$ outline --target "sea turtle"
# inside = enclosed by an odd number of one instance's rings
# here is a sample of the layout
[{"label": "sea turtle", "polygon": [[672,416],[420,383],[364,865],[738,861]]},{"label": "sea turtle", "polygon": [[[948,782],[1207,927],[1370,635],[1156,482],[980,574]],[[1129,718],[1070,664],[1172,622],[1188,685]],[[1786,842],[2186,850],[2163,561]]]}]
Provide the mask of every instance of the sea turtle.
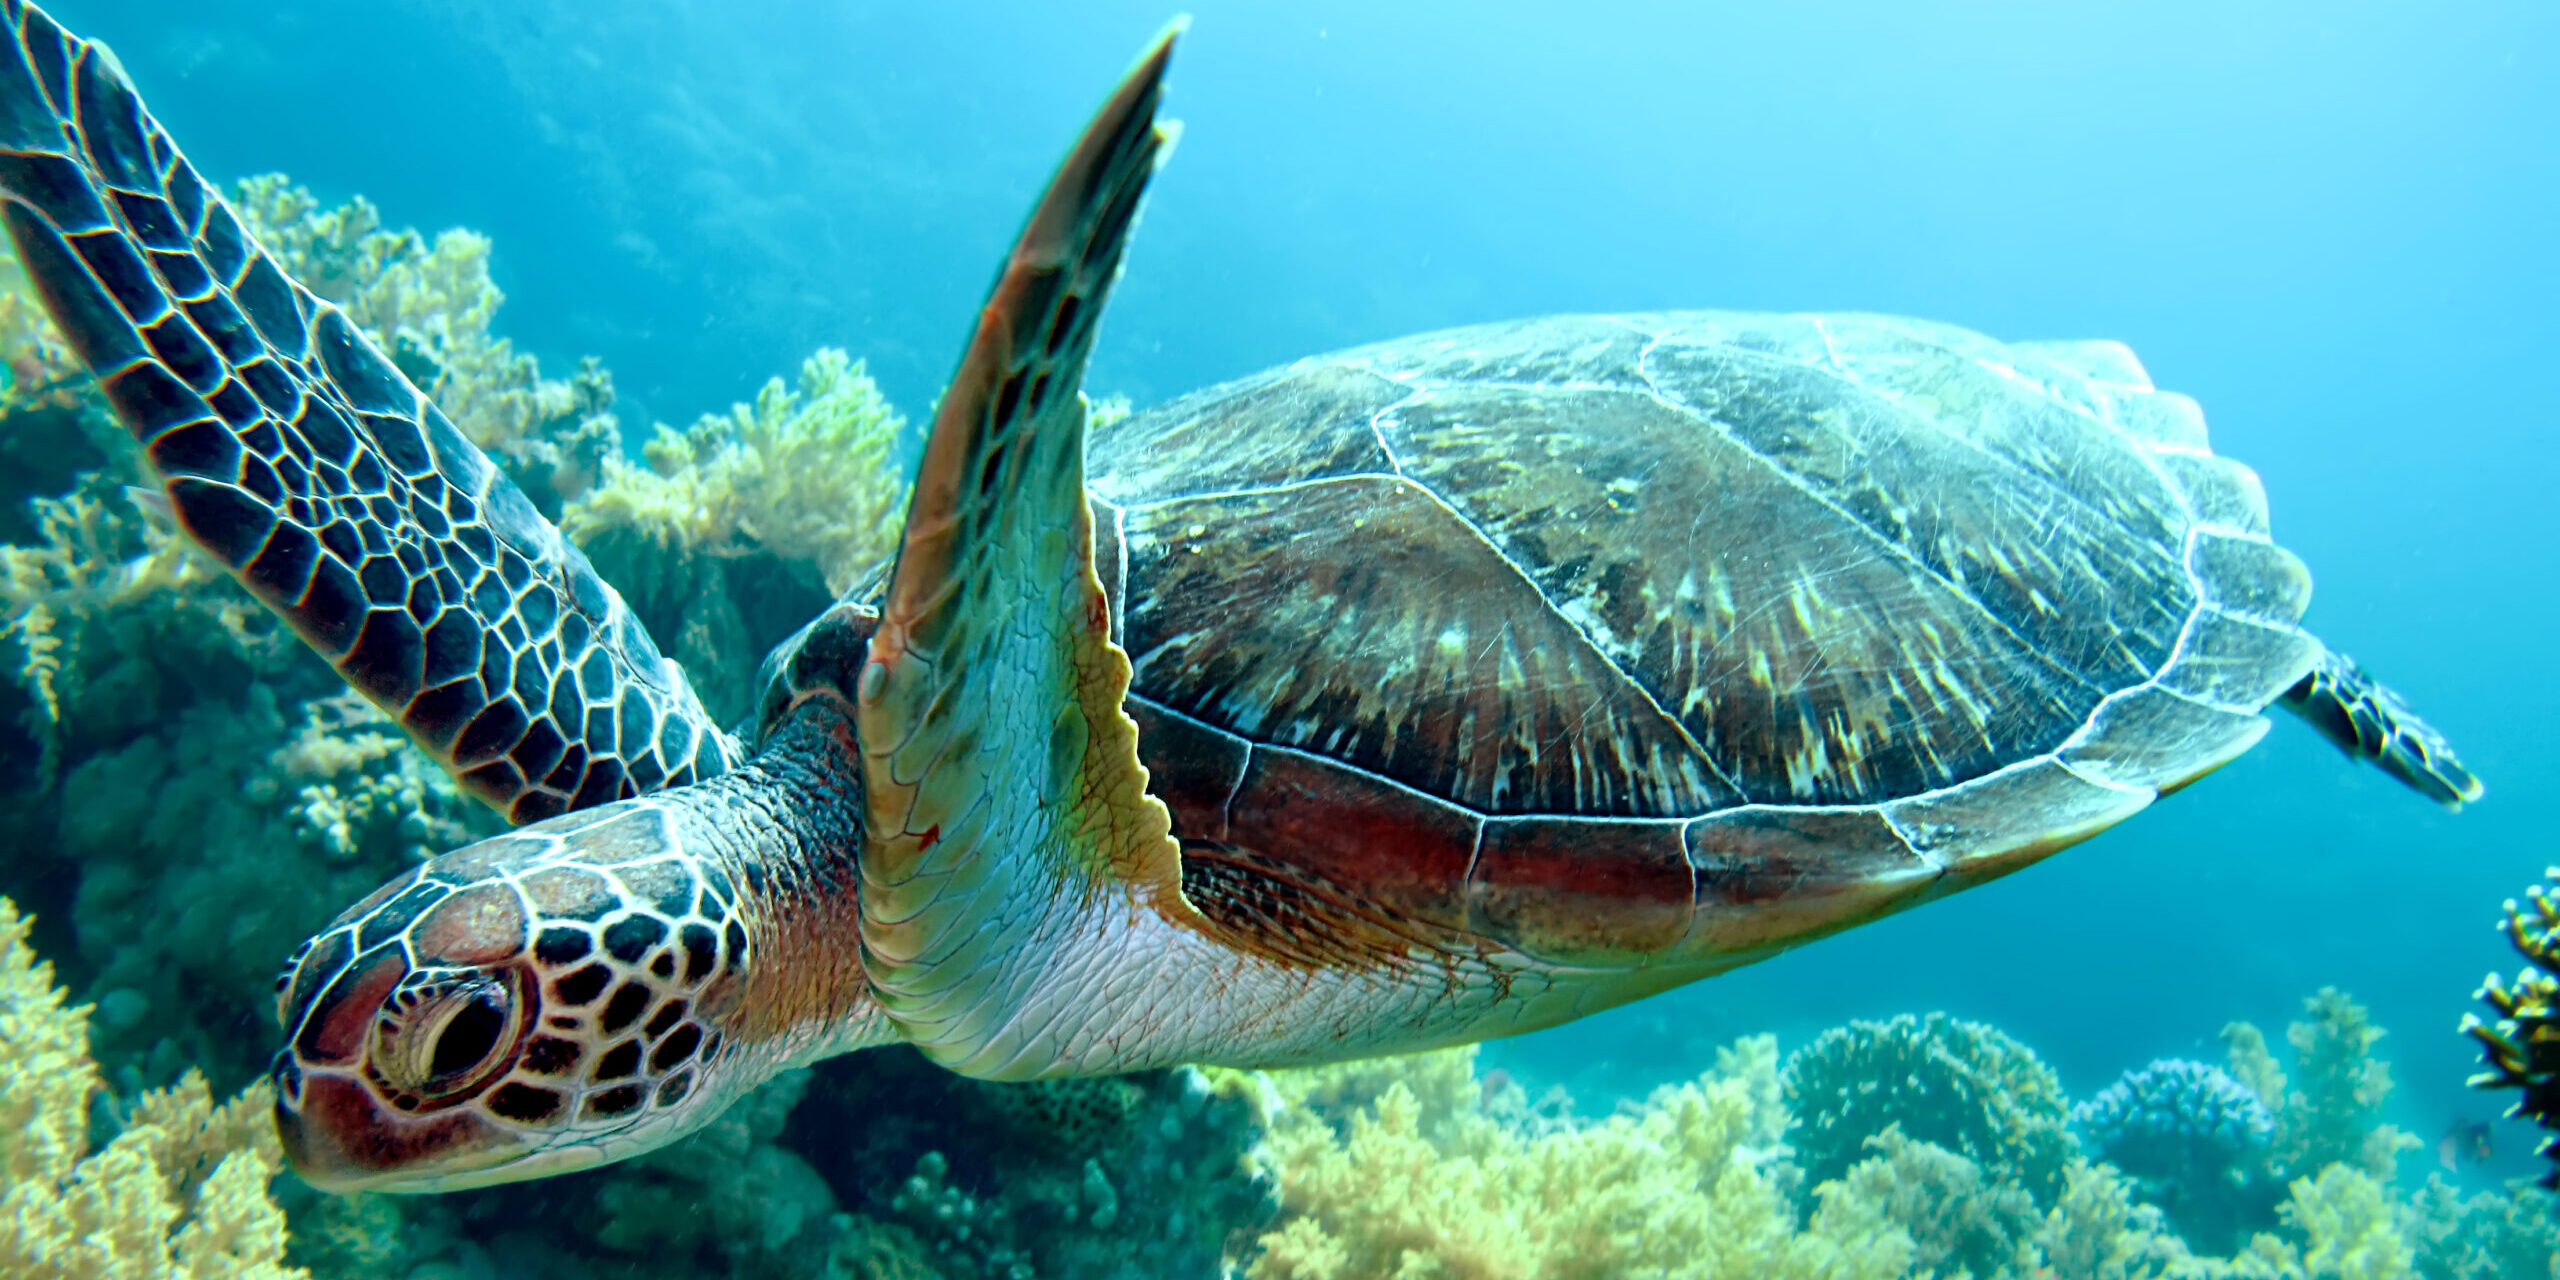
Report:
[{"label": "sea turtle", "polygon": [[1945,325],[1864,315],[1589,315],[1458,330],[1318,358],[1184,398],[1088,439],[1078,380],[1144,188],[1173,137],[1154,121],[1172,33],[1150,48],[1072,150],[1006,261],[930,430],[893,570],[828,610],[769,657],[751,730],[724,733],[607,583],[337,310],[284,276],[150,118],[110,55],[8,0],[15,39],[0,60],[0,211],[49,308],[159,472],[182,526],[476,794],[529,826],[435,858],[347,910],[292,958],[279,984],[278,1122],[295,1164],[321,1186],[431,1191],[579,1169],[667,1143],[784,1066],[898,1040],[973,1076],[1015,1079],[1203,1062],[1272,1066],[1443,1045],[1550,1025],[1708,975],[2016,869],[2112,825],[2250,747],[2276,703],[2445,804],[2480,794],[2445,744],[2389,694],[2299,628],[2309,579],[2273,541],[2254,475],[2208,451],[2200,414],[2111,342],[2005,344]]}]

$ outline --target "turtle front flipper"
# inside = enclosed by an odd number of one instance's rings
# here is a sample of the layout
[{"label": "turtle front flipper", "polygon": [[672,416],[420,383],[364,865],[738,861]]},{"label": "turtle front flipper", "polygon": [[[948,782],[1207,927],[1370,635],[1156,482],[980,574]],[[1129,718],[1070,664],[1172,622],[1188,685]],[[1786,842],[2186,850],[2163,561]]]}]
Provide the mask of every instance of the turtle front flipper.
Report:
[{"label": "turtle front flipper", "polygon": [[1131,911],[1181,910],[1179,853],[1135,751],[1135,725],[1121,708],[1132,667],[1111,638],[1084,478],[1086,416],[1078,382],[1145,189],[1176,133],[1154,119],[1177,24],[1158,39],[1092,122],[1051,183],[1006,262],[935,419],[912,497],[904,537],[856,692],[869,818],[861,897],[866,966],[885,1007],[913,1040],[945,1064],[980,1075],[1044,1074],[1057,1056],[1004,1037],[1062,955],[1057,932],[1074,907],[1108,901]]},{"label": "turtle front flipper", "polygon": [[2279,698],[2281,705],[2297,714],[2352,757],[2370,761],[2411,788],[2451,809],[2481,798],[2485,785],[2460,762],[2446,737],[2419,717],[2398,694],[2376,681],[2348,656],[2328,649],[2314,668]]},{"label": "turtle front flipper", "polygon": [[529,501],[338,309],[287,277],[159,128],[106,48],[68,35],[37,7],[7,4],[11,35],[0,64],[0,216],[47,308],[159,475],[181,527],[477,796],[520,823],[717,774],[742,757],[623,602]]}]

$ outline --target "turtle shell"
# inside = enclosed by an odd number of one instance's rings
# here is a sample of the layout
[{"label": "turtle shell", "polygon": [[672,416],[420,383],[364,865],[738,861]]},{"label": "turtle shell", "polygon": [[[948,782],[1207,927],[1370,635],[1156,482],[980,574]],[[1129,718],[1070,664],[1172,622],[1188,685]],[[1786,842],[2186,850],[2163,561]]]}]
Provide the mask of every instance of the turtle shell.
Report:
[{"label": "turtle shell", "polygon": [[1236,934],[1309,960],[1470,939],[1559,965],[1725,967],[2003,872],[2092,834],[2249,748],[2266,728],[2258,711],[2301,677],[2322,650],[2298,626],[2310,589],[2302,564],[2270,541],[2262,488],[2249,469],[2212,455],[2196,403],[2156,389],[2118,343],[2006,344],[1948,325],[1879,316],[1687,313],[1553,318],[1441,332],[1317,358],[1198,393],[1097,432],[1088,457],[1100,566],[1135,673],[1129,699],[1146,765],[1185,848],[1185,892]]}]

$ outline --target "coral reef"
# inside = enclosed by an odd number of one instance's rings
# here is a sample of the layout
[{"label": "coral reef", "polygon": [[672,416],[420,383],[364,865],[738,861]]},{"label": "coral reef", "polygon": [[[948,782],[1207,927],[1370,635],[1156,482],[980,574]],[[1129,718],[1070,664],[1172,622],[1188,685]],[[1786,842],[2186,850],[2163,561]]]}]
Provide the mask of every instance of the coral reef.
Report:
[{"label": "coral reef", "polygon": [[2135,1181],[2145,1201],[2164,1208],[2187,1243],[2210,1252],[2222,1252],[2238,1245],[2248,1231],[2271,1223],[2282,1185],[2272,1177],[2271,1158],[2275,1116],[2254,1092],[2217,1067],[2189,1060],[2165,1059],[2128,1073],[2073,1109],[2073,1123],[2094,1153]]},{"label": "coral reef", "polygon": [[[202,1076],[191,1071],[174,1088],[147,1092],[96,1117],[104,1082],[87,1049],[89,1008],[67,1006],[49,965],[38,962],[28,942],[31,925],[12,902],[0,897],[0,1280],[59,1280],[63,1277],[152,1277],[156,1280],[287,1280],[305,1273],[284,1264],[285,1219],[266,1191],[282,1160],[267,1115],[271,1100],[262,1086],[217,1106]],[[99,1127],[113,1131],[102,1145],[92,1141]]]},{"label": "coral reef", "polygon": [[2431,1176],[2426,1186],[2402,1206],[2398,1215],[2400,1234],[2412,1245],[2416,1271],[2427,1280],[2502,1280],[2509,1277],[2545,1277],[2560,1274],[2560,1207],[2550,1193],[2530,1188],[2465,1195],[2440,1176]]},{"label": "coral reef", "polygon": [[1258,1099],[1242,1075],[1184,1069],[1104,1079],[1002,1084],[956,1077],[900,1047],[822,1063],[793,1128],[825,1136],[797,1145],[852,1209],[911,1230],[950,1280],[1213,1276],[1277,1215],[1271,1184],[1246,1158],[1260,1133]]},{"label": "coral reef", "polygon": [[1997,1029],[1935,1013],[1922,1017],[1904,1015],[1885,1022],[1858,1021],[1826,1033],[1788,1058],[1782,1079],[1787,1106],[1796,1119],[1789,1135],[1811,1186],[1837,1179],[1866,1154],[1868,1140],[1897,1125],[1905,1136],[1964,1155],[1998,1180],[2022,1186],[2042,1204],[2058,1193],[2076,1145],[2069,1132],[2069,1106],[2056,1075],[2026,1047]]},{"label": "coral reef", "polygon": [[[843,1280],[1004,1280],[1247,1275],[1279,1280],[1662,1277],[2476,1280],[2553,1276],[2560,1236],[2541,1192],[2465,1193],[2440,1180],[2403,1199],[2389,1178],[2407,1138],[2381,1119],[2391,1083],[2366,1011],[2335,991],[2314,996],[2278,1051],[2253,1027],[2228,1028],[2232,1070],[2155,1062],[2076,1111],[2099,1163],[2079,1157],[2060,1081],[2016,1039],[1940,1014],[1840,1027],[1781,1062],[1772,1037],[1738,1040],[1703,1075],[1591,1119],[1559,1088],[1536,1096],[1463,1051],[1279,1073],[1179,1070],[1104,1080],[999,1085],[952,1077],[906,1049],[862,1053],[782,1078],[682,1144],[607,1169],[520,1186],[416,1199],[319,1195],[276,1170],[259,1091],[213,1104],[261,1065],[272,963],[326,916],[407,863],[498,826],[171,529],[122,435],[0,259],[0,664],[0,762],[18,786],[0,813],[0,890],[39,907],[42,926],[0,906],[0,1274],[435,1280],[839,1277]],[[758,657],[889,553],[901,422],[854,359],[825,350],[742,406],[654,436],[637,462],[620,455],[610,375],[592,362],[560,381],[498,337],[486,239],[393,230],[361,199],[331,209],[274,176],[238,187],[244,217],[295,274],[340,304],[577,538],[724,715],[744,714]],[[2501,1083],[2547,1119],[2555,911],[2541,895],[2509,928],[2535,969],[2484,994],[2500,1018],[2475,1027]],[[32,942],[95,1009],[68,1007]]]},{"label": "coral reef", "polygon": [[1471,1072],[1473,1049],[1323,1071],[1302,1082],[1276,1075],[1264,1162],[1279,1183],[1290,1220],[1264,1235],[1249,1274],[1262,1280],[1350,1280],[1355,1277],[1839,1277],[1893,1277],[1907,1273],[1914,1253],[1911,1237],[1857,1197],[1825,1194],[1808,1221],[1801,1222],[1772,1167],[1783,1151],[1748,1141],[1777,1127],[1764,1109],[1774,1093],[1775,1051],[1764,1042],[1726,1057],[1743,1076],[1716,1073],[1658,1092],[1635,1113],[1532,1135],[1489,1116]]},{"label": "coral reef", "polygon": [[645,466],[606,457],[601,483],[568,505],[561,524],[672,655],[685,665],[706,705],[722,719],[736,720],[752,707],[753,677],[762,655],[890,557],[903,486],[889,459],[904,424],[862,367],[840,350],[822,349],[803,362],[795,389],[773,378],[750,404],[705,417],[681,432],[661,425],[643,449]]},{"label": "coral reef", "polygon": [[279,265],[319,296],[339,305],[476,445],[492,454],[545,515],[558,518],[562,502],[587,491],[619,448],[619,427],[611,411],[611,377],[592,358],[568,381],[544,379],[536,362],[490,331],[503,295],[489,276],[490,240],[468,229],[448,229],[429,241],[413,229],[385,230],[377,209],[362,197],[324,211],[310,193],[280,174],[265,174],[235,183],[230,196],[245,228],[277,257]]},{"label": "coral reef", "polygon": [[2288,1024],[2287,1037],[2296,1063],[2290,1078],[2269,1050],[2264,1034],[2250,1023],[2232,1023],[2222,1032],[2234,1075],[2254,1092],[2274,1115],[2269,1157],[2278,1174],[2289,1179],[2315,1175],[2331,1164],[2345,1164],[2387,1184],[2392,1179],[2398,1154],[2421,1145],[2414,1137],[2382,1121],[2381,1115],[2392,1086],[2387,1063],[2374,1056],[2373,1048],[2385,1033],[2373,1025],[2365,1008],[2335,988],[2324,988],[2303,1002],[2308,1018]]},{"label": "coral reef", "polygon": [[2136,1203],[2131,1186],[2110,1165],[2075,1162],[2066,1171],[2064,1188],[2033,1234],[2030,1275],[2083,1280],[2154,1280],[2203,1272],[2180,1238],[2169,1230],[2157,1208]]},{"label": "coral reef", "polygon": [[[2239,1082],[2199,1064],[2154,1065],[2113,1096],[2078,1109],[2094,1129],[2154,1106],[2194,1110],[2247,1148],[2291,1132],[2300,1159],[2335,1156],[2268,1187],[2253,1220],[2207,1249],[2163,1210],[2148,1184],[2113,1165],[2064,1154],[2052,1186],[2034,1190],[2017,1151],[2044,1152],[2040,1143],[1987,1143],[1988,1122],[1942,1126],[2002,1160],[2000,1166],[1913,1136],[1873,1096],[1908,1089],[1913,1118],[1943,1123],[1952,1096],[1979,1113],[2013,1081],[2024,1081],[2034,1114],[2049,1116],[2061,1093],[2022,1045],[1936,1016],[1852,1025],[1826,1034],[1789,1060],[1784,1094],[1831,1103],[1835,1118],[1886,1117],[1837,1177],[1800,1173],[1778,1133],[1826,1141],[1856,1126],[1790,1124],[1768,1040],[1743,1041],[1715,1072],[1605,1121],[1524,1124],[1518,1085],[1472,1074],[1470,1051],[1274,1074],[1263,1083],[1271,1135],[1264,1155],[1291,1216],[1263,1236],[1248,1274],[1259,1277],[1861,1275],[2009,1280],[2545,1280],[2560,1272],[2560,1233],[2540,1192],[2464,1197],[2443,1182],[2403,1201],[2367,1160],[2395,1156],[2403,1142],[2378,1116],[2389,1075],[2371,1053],[2381,1034],[2351,999],[2324,990],[2289,1031],[2296,1089],[2259,1035],[2237,1071],[2283,1101],[2266,1109]],[[1847,1082],[1859,1062],[1878,1070],[1865,1090],[1807,1088],[1818,1081]],[[1932,1038],[1972,1068],[1963,1075],[1925,1050]],[[1800,1183],[1814,1212],[1804,1217],[1779,1188]]]},{"label": "coral reef", "polygon": [[[2474,996],[2495,1011],[2494,1021],[2466,1013],[2460,1029],[2480,1043],[2486,1070],[2471,1077],[2472,1087],[2515,1089],[2519,1095],[2507,1115],[2532,1120],[2550,1135],[2560,1135],[2560,899],[2549,886],[2537,884],[2528,889],[2529,914],[2511,900],[2505,904],[2503,927],[2512,947],[2527,962],[2510,987],[2493,972]],[[2555,1165],[2540,1181],[2543,1188],[2560,1188],[2560,1136],[2546,1136],[2537,1152]],[[2546,877],[2560,882],[2560,866],[2547,870]]]},{"label": "coral reef", "polygon": [[[131,448],[85,383],[71,410],[0,411],[0,436],[25,453],[69,461],[61,493],[8,493],[26,520],[0,552],[0,607],[16,679],[0,709],[18,736],[0,735],[14,802],[0,808],[0,834],[17,854],[0,871],[0,889],[41,905],[76,941],[50,948],[99,1010],[97,1053],[124,1087],[173,1079],[178,1063],[201,1064],[223,1088],[238,1087],[264,1063],[255,1028],[269,1016],[273,964],[330,914],[421,854],[497,829],[495,818],[479,812],[216,566],[177,537],[134,482],[143,479]],[[13,484],[53,483],[64,467],[8,474]]]},{"label": "coral reef", "polygon": [[1849,1169],[1833,1187],[1832,1195],[1860,1201],[1876,1215],[1901,1227],[1913,1240],[1915,1269],[1928,1274],[1989,1276],[2021,1272],[2034,1266],[2033,1240],[2044,1219],[2033,1198],[2020,1186],[1995,1180],[1979,1164],[1945,1148],[1910,1139],[1894,1126],[1866,1142],[1872,1154]]}]

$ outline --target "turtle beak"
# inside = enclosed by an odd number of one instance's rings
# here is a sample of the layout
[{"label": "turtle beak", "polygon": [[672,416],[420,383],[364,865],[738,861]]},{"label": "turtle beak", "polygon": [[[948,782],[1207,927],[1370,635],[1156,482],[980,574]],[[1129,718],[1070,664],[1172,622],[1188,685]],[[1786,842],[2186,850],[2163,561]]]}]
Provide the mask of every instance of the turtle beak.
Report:
[{"label": "turtle beak", "polygon": [[512,1181],[547,1171],[522,1168],[537,1152],[517,1137],[465,1108],[427,1116],[406,1115],[386,1107],[359,1081],[334,1074],[302,1073],[298,1082],[289,1081],[296,1068],[280,1062],[277,1072],[278,1100],[274,1111],[280,1143],[294,1171],[314,1187],[333,1192],[436,1192]]}]

